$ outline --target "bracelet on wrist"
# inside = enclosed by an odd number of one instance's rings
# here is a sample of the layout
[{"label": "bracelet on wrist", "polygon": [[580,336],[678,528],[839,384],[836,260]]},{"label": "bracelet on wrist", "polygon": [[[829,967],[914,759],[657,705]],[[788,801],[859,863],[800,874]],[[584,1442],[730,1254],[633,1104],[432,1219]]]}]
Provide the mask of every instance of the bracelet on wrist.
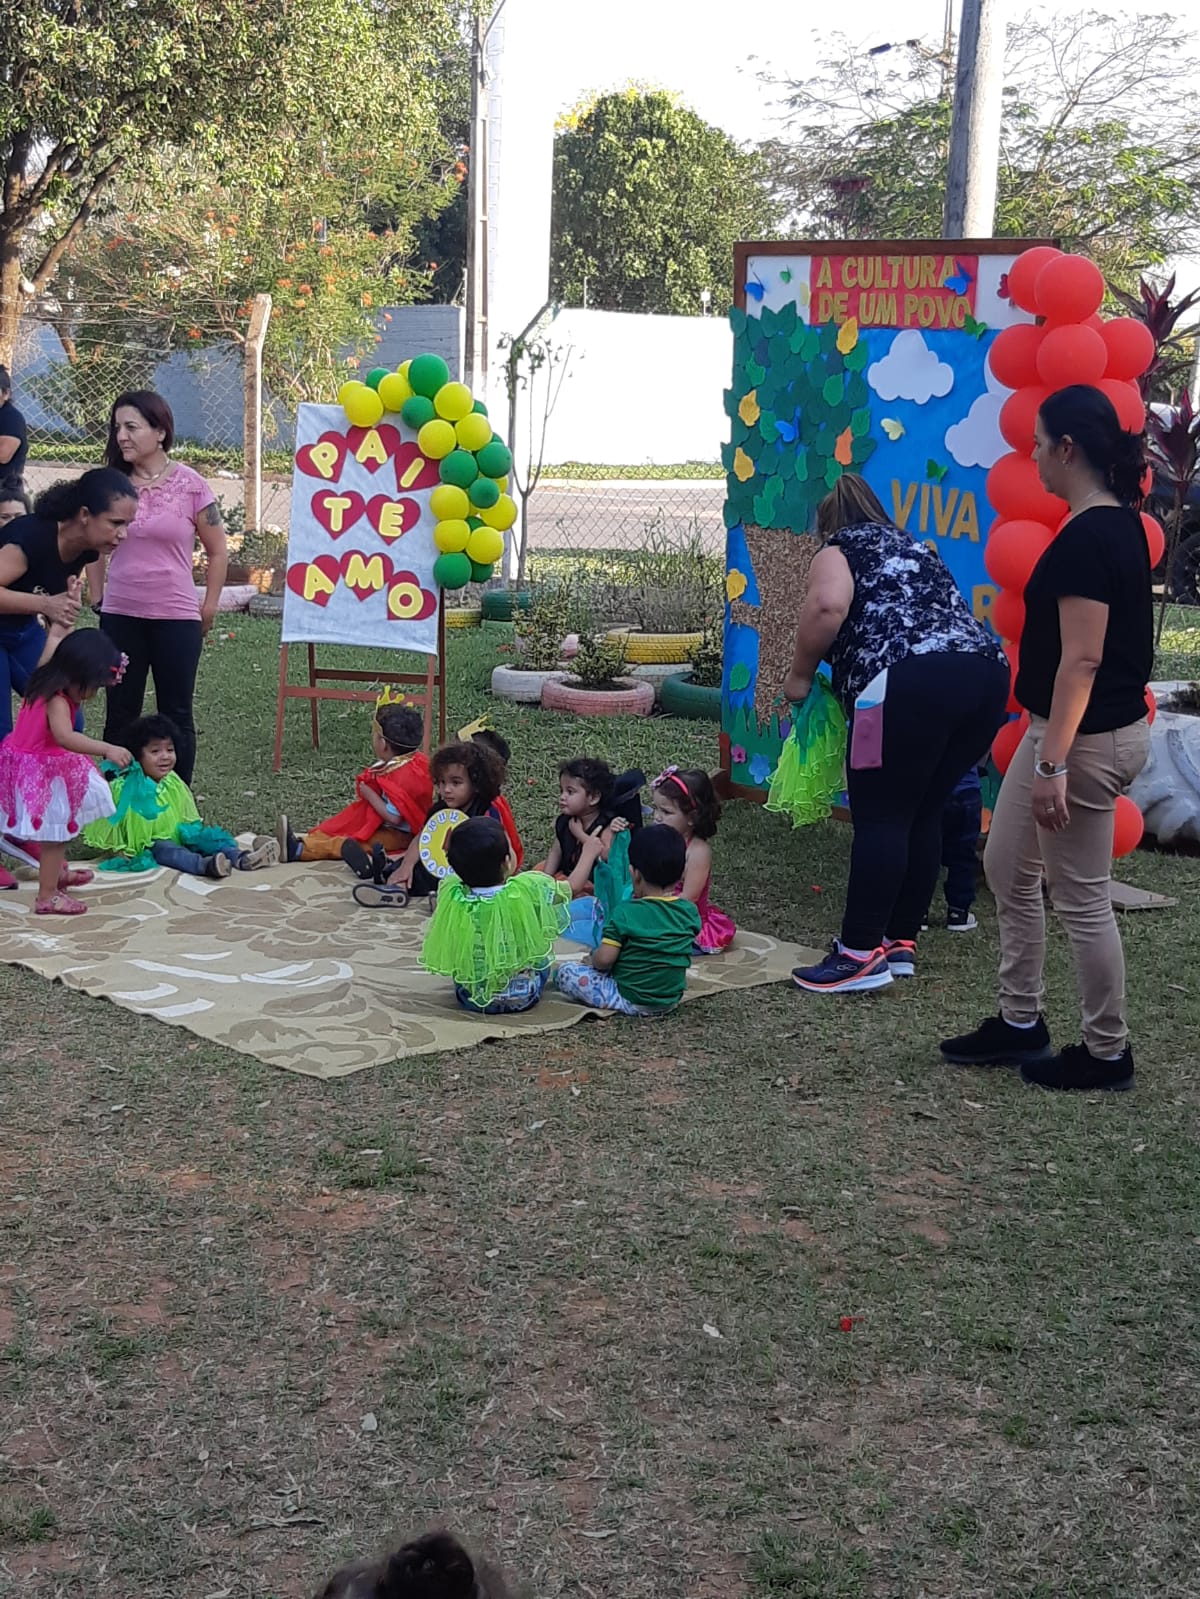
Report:
[{"label": "bracelet on wrist", "polygon": [[1038,777],[1049,780],[1056,779],[1068,775],[1068,766],[1064,763],[1055,763],[1043,759],[1035,762],[1035,773]]}]

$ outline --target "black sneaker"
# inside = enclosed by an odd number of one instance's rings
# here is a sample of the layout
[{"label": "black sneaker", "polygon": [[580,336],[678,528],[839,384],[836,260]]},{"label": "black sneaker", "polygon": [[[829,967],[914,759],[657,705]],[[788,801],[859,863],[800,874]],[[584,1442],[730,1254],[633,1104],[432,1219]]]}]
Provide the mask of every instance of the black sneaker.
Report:
[{"label": "black sneaker", "polygon": [[349,866],[354,875],[363,881],[375,881],[375,873],[371,856],[359,841],[347,838],[343,842],[340,852],[342,861]]},{"label": "black sneaker", "polygon": [[278,819],[275,837],[279,847],[282,860],[286,863],[299,861],[302,849],[302,842],[293,832],[287,815],[282,813]]},{"label": "black sneaker", "polygon": [[894,978],[901,979],[913,978],[916,974],[915,968],[916,946],[912,940],[885,940],[884,951],[889,968]]},{"label": "black sneaker", "polygon": [[978,924],[976,918],[969,909],[947,907],[946,926],[950,932],[965,932],[975,930]]},{"label": "black sneaker", "polygon": [[1011,1026],[1000,1016],[986,1018],[974,1032],[943,1041],[940,1048],[943,1059],[952,1064],[966,1066],[1024,1066],[1029,1063],[1047,1061],[1052,1055],[1049,1033],[1042,1016],[1031,1029]]},{"label": "black sneaker", "polygon": [[206,865],[205,876],[220,880],[228,878],[232,871],[232,863],[228,855],[224,853],[218,853],[208,858]]},{"label": "black sneaker", "polygon": [[859,958],[846,954],[836,941],[826,958],[815,966],[792,969],[793,980],[798,987],[808,992],[823,993],[849,993],[869,991],[890,985],[893,980],[893,974],[883,950],[878,948],[865,958]]},{"label": "black sneaker", "polygon": [[1127,1044],[1118,1060],[1106,1060],[1094,1057],[1083,1044],[1068,1045],[1056,1055],[1042,1061],[1022,1065],[1021,1074],[1024,1081],[1030,1084],[1056,1090],[1089,1092],[1098,1091],[1126,1091],[1132,1089],[1134,1082],[1134,1063],[1131,1047]]}]

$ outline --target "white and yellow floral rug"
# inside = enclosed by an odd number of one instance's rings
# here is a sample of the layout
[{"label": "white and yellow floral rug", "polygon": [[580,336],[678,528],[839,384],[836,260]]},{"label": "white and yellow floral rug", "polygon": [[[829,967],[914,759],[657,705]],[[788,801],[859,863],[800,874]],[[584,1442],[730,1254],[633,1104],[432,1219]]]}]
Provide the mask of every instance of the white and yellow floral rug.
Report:
[{"label": "white and yellow floral rug", "polygon": [[[424,910],[382,911],[359,908],[351,898],[352,880],[341,864],[291,865],[217,882],[159,870],[134,876],[103,875],[81,892],[90,910],[77,919],[33,916],[33,885],[0,894],[0,962],[29,968],[39,975],[173,1025],[281,1068],[323,1078],[342,1076],[406,1056],[471,1047],[484,1040],[568,1027],[589,1013],[548,991],[535,1010],[517,1017],[472,1017],[457,1007],[449,983],[422,971],[417,958],[427,919]],[[687,998],[788,980],[791,968],[817,954],[752,932],[740,932],[735,947],[721,955],[698,959],[691,968]],[[579,946],[562,944],[564,958],[580,958]]]}]

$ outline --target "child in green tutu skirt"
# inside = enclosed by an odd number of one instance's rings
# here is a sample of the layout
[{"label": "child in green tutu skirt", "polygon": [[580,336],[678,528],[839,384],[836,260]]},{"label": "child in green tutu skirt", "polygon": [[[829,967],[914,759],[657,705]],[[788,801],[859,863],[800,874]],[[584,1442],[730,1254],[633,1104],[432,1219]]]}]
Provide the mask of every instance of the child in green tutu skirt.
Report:
[{"label": "child in green tutu skirt", "polygon": [[133,764],[113,777],[112,790],[116,813],[83,829],[85,842],[113,857],[101,864],[101,871],[143,871],[158,865],[196,876],[225,879],[234,869],[246,871],[279,864],[279,846],[273,838],[256,837],[250,850],[243,850],[229,832],[203,824],[190,789],[175,770],[178,732],[170,719],[156,714],[140,718],[127,730],[126,743],[133,756]]}]

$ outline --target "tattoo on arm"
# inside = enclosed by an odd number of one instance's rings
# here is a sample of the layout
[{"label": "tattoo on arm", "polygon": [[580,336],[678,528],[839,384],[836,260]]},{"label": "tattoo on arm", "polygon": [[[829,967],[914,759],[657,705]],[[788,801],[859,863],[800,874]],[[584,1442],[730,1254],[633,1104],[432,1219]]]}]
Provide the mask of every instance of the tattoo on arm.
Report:
[{"label": "tattoo on arm", "polygon": [[205,508],[202,514],[206,525],[212,527],[220,527],[222,523],[221,513],[219,508],[214,502]]}]

